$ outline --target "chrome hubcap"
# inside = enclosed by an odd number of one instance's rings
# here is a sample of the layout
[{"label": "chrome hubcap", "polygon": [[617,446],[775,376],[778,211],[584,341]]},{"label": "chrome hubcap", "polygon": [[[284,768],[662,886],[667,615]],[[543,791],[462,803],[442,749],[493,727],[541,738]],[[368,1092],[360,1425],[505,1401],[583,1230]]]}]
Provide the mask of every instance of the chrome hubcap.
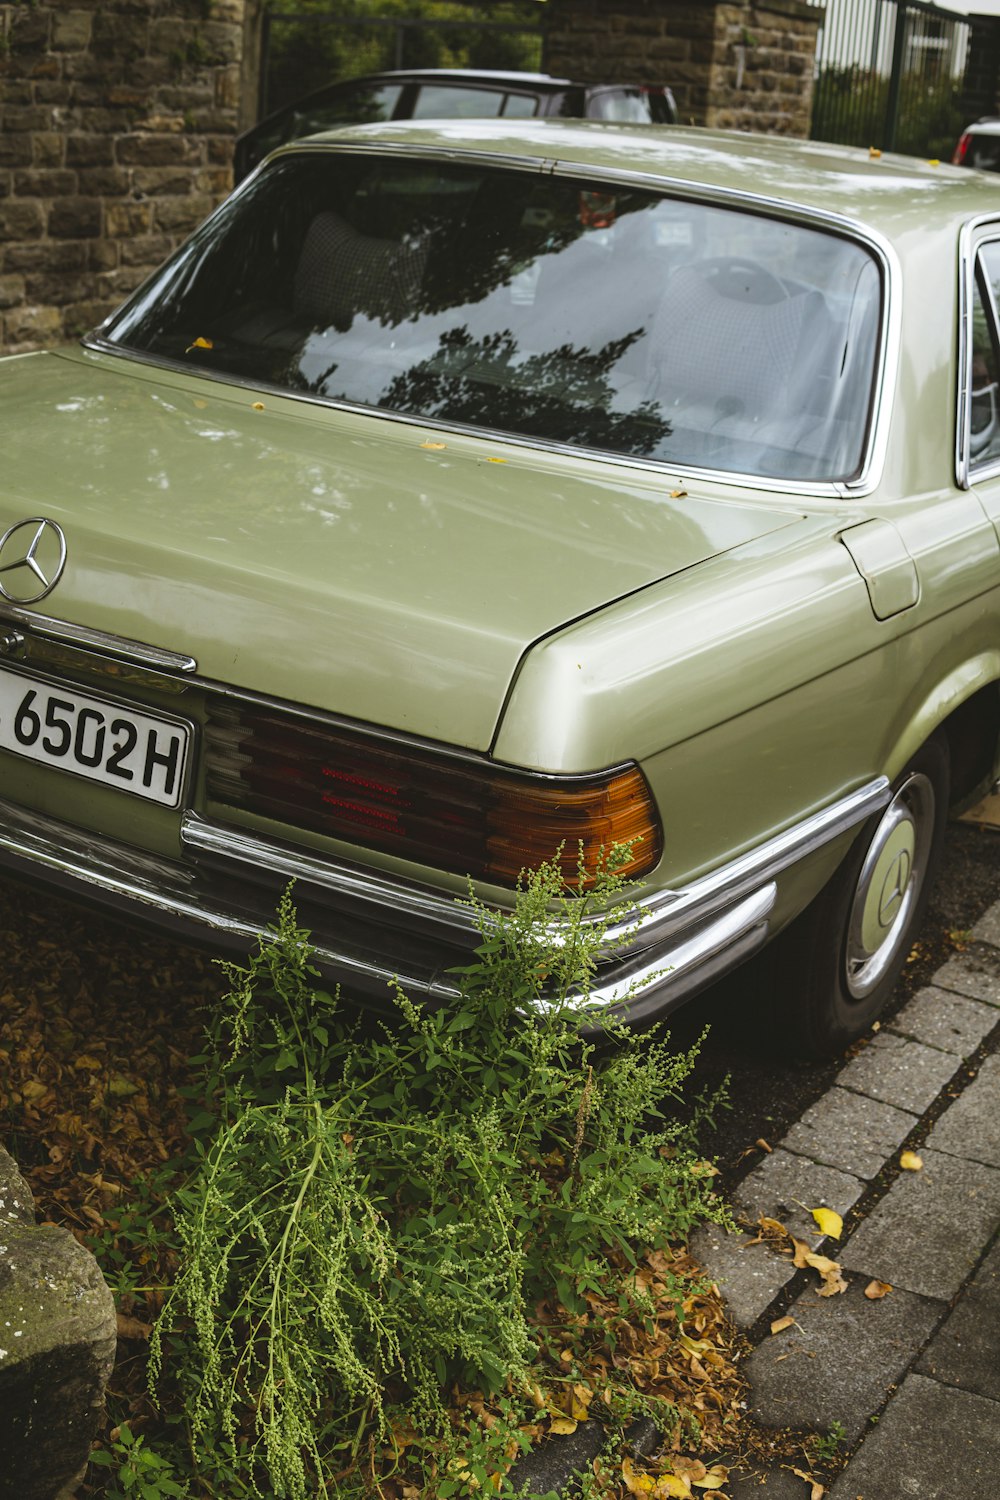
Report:
[{"label": "chrome hubcap", "polygon": [[926,875],[934,827],[935,797],[932,782],[921,773],[913,773],[898,790],[875,831],[858,880],[849,917],[846,951],[846,985],[849,995],[861,1001],[879,985],[897,959]]}]

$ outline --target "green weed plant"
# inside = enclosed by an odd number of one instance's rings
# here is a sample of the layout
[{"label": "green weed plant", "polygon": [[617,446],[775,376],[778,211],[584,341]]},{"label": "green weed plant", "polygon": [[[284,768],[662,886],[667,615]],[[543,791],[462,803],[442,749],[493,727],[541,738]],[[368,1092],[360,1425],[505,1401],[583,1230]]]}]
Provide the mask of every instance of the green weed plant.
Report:
[{"label": "green weed plant", "polygon": [[[695,1054],[674,1054],[662,1036],[596,1028],[588,998],[599,952],[629,896],[611,868],[587,897],[568,894],[553,863],[525,880],[511,915],[499,917],[472,901],[482,940],[474,962],[458,975],[461,997],[434,1010],[396,991],[393,1019],[373,1024],[321,986],[289,892],[281,902],[276,925],[246,967],[226,966],[231,988],[211,1026],[205,1061],[210,1108],[197,1120],[198,1167],[172,1204],[181,1268],[151,1343],[151,1380],[183,1390],[196,1452],[238,1454],[253,1491],[288,1499],[364,1493],[401,1445],[400,1431],[419,1434],[426,1470],[420,1494],[468,1493],[502,1469],[516,1443],[537,1350],[529,1314],[539,1298],[557,1299],[571,1316],[585,1309],[587,1294],[623,1284],[643,1247],[681,1243],[698,1220],[721,1215],[696,1149],[697,1106],[682,1125],[672,1115]],[[501,1413],[479,1436],[481,1455],[470,1473],[468,1441],[456,1476],[449,1441],[449,1402],[456,1390],[478,1391]]]}]

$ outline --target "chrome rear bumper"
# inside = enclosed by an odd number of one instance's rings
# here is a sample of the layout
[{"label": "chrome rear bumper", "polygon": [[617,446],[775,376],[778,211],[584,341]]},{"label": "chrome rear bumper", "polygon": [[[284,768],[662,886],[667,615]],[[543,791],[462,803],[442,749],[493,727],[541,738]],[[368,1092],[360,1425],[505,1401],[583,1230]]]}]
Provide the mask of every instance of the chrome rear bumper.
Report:
[{"label": "chrome rear bumper", "polygon": [[[450,970],[467,961],[480,940],[473,913],[447,895],[361,867],[333,863],[307,851],[188,814],[181,821],[183,860],[158,858],[0,800],[0,868],[85,901],[231,953],[246,954],[272,919],[281,890],[294,878],[300,923],[311,930],[317,966],[350,995],[386,1008],[394,981],[414,997],[443,1002],[459,992]],[[781,872],[860,824],[889,801],[889,782],[880,777],[688,886],[642,898],[606,937],[606,956],[598,971],[589,1002],[641,1025],[665,1014],[763,946]]]}]

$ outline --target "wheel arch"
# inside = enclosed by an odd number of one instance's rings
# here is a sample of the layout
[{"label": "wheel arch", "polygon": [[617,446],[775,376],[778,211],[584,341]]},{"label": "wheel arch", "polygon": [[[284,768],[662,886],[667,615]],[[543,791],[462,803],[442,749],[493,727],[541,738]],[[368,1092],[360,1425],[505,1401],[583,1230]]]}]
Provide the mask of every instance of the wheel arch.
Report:
[{"label": "wheel arch", "polygon": [[995,778],[1000,767],[1000,650],[992,651],[958,665],[927,692],[916,713],[910,716],[886,758],[886,772],[892,780],[922,745],[938,732],[944,735],[948,746],[951,769],[951,803],[966,803],[984,790]]}]

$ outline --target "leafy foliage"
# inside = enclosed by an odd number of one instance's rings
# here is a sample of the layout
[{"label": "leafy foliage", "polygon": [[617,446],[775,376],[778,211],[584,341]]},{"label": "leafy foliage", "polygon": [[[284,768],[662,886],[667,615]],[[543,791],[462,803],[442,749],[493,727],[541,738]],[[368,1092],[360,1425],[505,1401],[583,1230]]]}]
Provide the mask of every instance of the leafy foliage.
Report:
[{"label": "leafy foliage", "polygon": [[541,37],[538,27],[538,6],[530,0],[495,0],[487,5],[462,3],[458,0],[340,0],[332,7],[329,0],[271,0],[266,85],[266,111],[272,110],[328,83],[384,69],[444,67],[538,70],[541,60]]},{"label": "leafy foliage", "polygon": [[[553,864],[528,879],[510,916],[499,920],[473,902],[482,938],[476,961],[461,973],[461,998],[437,1010],[423,1009],[399,991],[393,1023],[367,1025],[316,982],[308,942],[286,893],[273,934],[245,968],[228,966],[231,991],[213,1023],[206,1067],[218,1120],[202,1117],[198,1168],[173,1205],[182,1255],[179,1275],[151,1345],[151,1370],[157,1380],[168,1348],[170,1371],[184,1389],[195,1441],[204,1452],[240,1454],[246,1472],[277,1497],[353,1492],[374,1455],[405,1447],[401,1429],[444,1440],[450,1426],[445,1391],[456,1386],[495,1400],[493,1416],[479,1434],[482,1473],[499,1473],[517,1448],[517,1426],[537,1349],[529,1310],[545,1297],[582,1316],[588,1301],[635,1273],[641,1247],[678,1242],[701,1217],[721,1215],[693,1142],[700,1107],[683,1126],[667,1116],[694,1059],[671,1053],[662,1037],[612,1030],[599,1047],[585,1030],[590,982],[608,925],[621,917],[622,882],[606,870],[591,897],[569,897]],[[458,1492],[444,1443],[432,1456],[437,1495]],[[630,1311],[649,1318],[655,1310],[633,1275]]]},{"label": "leafy foliage", "polygon": [[[836,141],[843,144],[881,148],[889,100],[889,79],[882,74],[855,66],[830,65],[821,70],[814,87],[811,134],[814,139]],[[960,85],[947,78],[932,83],[915,73],[906,73],[901,80],[894,147],[897,152],[949,161],[966,119]]]}]

